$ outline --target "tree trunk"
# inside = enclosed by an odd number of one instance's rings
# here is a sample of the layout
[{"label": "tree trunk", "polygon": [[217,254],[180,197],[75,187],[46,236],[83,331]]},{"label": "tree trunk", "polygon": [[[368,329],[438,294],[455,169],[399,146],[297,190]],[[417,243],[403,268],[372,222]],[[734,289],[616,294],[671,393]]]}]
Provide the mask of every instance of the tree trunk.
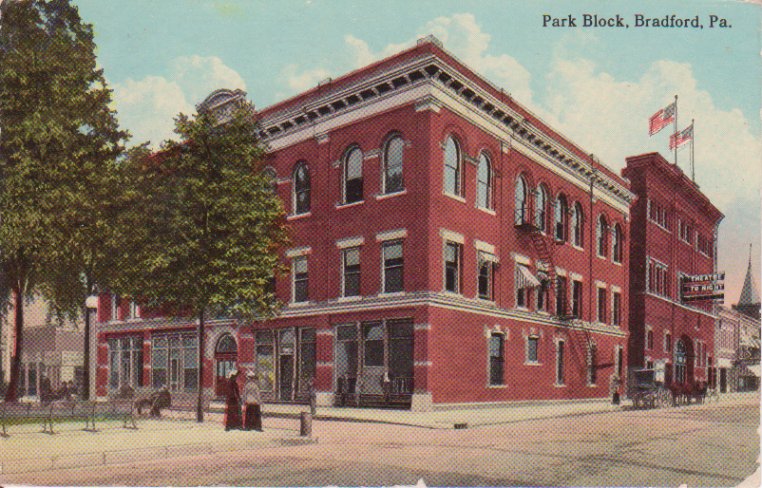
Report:
[{"label": "tree trunk", "polygon": [[91,323],[90,310],[85,302],[84,311],[84,349],[83,356],[84,354],[83,369],[83,381],[81,386],[82,390],[81,394],[82,400],[86,401],[89,400],[90,395],[90,353],[91,355],[90,347]]},{"label": "tree trunk", "polygon": [[11,361],[10,379],[7,391],[5,397],[5,402],[13,402],[17,401],[18,395],[18,386],[21,369],[22,344],[23,322],[23,295],[18,286],[14,291],[14,309],[15,325],[14,352]]},{"label": "tree trunk", "polygon": [[198,390],[197,403],[197,422],[201,423],[204,421],[203,402],[203,381],[204,373],[203,375],[204,353],[204,331],[205,309],[202,309],[199,314],[198,323],[198,377],[197,386]]}]

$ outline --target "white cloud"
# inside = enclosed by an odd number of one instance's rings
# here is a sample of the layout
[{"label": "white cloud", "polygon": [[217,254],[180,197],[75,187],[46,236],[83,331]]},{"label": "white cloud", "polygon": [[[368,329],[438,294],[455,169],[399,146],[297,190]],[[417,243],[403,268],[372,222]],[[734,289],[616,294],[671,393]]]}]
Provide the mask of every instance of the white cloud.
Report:
[{"label": "white cloud", "polygon": [[280,77],[286,84],[289,89],[289,93],[294,93],[304,91],[314,87],[322,80],[326,79],[330,76],[330,72],[323,68],[319,68],[303,70],[296,64],[290,64],[285,66],[281,72]]},{"label": "white cloud", "polygon": [[151,142],[152,147],[157,147],[165,139],[174,138],[174,117],[180,113],[190,114],[195,112],[195,104],[199,103],[211,92],[220,88],[245,89],[245,84],[241,76],[235,71],[227,66],[218,57],[201,57],[196,55],[179,57],[171,61],[169,67],[170,73],[169,77],[155,76],[148,76],[140,80],[127,79],[123,82],[113,84],[114,94],[114,103],[121,125],[129,130],[133,135],[132,143],[137,144],[147,141]]}]

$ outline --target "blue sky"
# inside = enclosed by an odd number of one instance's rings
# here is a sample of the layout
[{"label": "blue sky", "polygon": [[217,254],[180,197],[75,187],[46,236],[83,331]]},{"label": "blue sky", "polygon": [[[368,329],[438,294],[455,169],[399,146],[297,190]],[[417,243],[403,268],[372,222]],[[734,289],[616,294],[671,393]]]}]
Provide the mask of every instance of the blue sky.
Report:
[{"label": "blue sky", "polygon": [[[181,111],[188,112],[215,87],[244,88],[257,106],[263,107],[308,88],[327,77],[334,77],[404,48],[424,34],[435,33],[447,49],[493,83],[506,89],[519,101],[618,172],[627,155],[659,150],[667,157],[668,129],[649,139],[646,118],[678,95],[681,127],[696,118],[696,181],[727,216],[720,229],[720,267],[728,272],[726,297],[736,302],[747,263],[749,241],[755,245],[754,269],[759,269],[761,152],[760,147],[760,11],[760,5],[726,1],[496,1],[330,1],[144,0],[73,0],[85,20],[94,24],[100,63],[114,92],[121,123],[135,135],[135,142],[158,141],[171,136],[172,116]],[[542,15],[582,17],[584,13],[612,16],[619,14],[631,25],[636,13],[651,18],[699,16],[705,29],[655,28],[543,28]],[[727,19],[732,28],[708,28],[710,14]],[[681,162],[689,161],[687,149],[678,155]]]}]

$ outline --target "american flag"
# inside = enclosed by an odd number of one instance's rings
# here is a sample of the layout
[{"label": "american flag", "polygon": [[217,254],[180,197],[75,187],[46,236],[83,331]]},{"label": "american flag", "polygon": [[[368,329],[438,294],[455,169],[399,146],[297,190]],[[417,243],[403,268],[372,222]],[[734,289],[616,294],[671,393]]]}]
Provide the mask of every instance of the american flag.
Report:
[{"label": "american flag", "polygon": [[669,148],[674,149],[692,140],[693,138],[693,123],[688,127],[671,135],[669,142]]},{"label": "american flag", "polygon": [[660,110],[650,117],[649,122],[649,135],[653,135],[657,133],[675,120],[676,106],[676,101]]}]

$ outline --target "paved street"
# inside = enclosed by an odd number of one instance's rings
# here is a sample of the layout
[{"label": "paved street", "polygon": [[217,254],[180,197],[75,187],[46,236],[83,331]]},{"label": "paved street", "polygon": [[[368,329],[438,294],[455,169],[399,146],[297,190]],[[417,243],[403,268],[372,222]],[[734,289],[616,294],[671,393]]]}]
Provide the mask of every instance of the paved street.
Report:
[{"label": "paved street", "polygon": [[[460,430],[423,428],[411,426],[316,420],[313,427],[318,443],[303,445],[273,445],[245,450],[141,461],[116,466],[69,469],[2,476],[2,483],[100,485],[127,484],[150,485],[372,485],[415,484],[421,477],[427,485],[550,485],[583,486],[600,485],[735,486],[755,472],[759,449],[757,431],[759,420],[758,396],[749,396],[706,405],[646,411],[621,411],[532,420]],[[265,428],[293,427],[294,419],[269,419]]]}]

